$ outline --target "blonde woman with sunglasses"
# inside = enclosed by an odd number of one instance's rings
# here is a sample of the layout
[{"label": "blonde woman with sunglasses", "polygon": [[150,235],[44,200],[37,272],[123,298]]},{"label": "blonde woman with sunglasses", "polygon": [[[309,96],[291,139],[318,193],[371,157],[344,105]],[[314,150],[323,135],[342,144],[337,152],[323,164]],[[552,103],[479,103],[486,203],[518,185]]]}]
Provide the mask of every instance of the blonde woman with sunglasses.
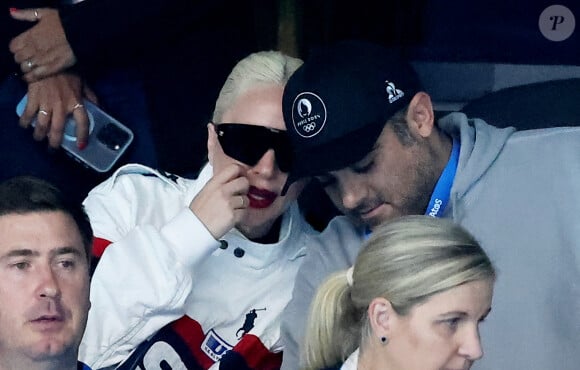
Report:
[{"label": "blonde woman with sunglasses", "polygon": [[301,64],[300,60],[271,51],[252,54],[238,63],[229,76],[219,95],[212,120],[208,127],[208,163],[196,179],[180,178],[138,165],[125,166],[91,192],[84,203],[95,230],[95,253],[100,259],[93,276],[91,295],[92,306],[87,329],[81,348],[81,358],[95,369],[112,366],[122,369],[158,368],[164,364],[174,369],[268,369],[280,367],[283,349],[280,340],[280,313],[290,298],[294,279],[307,245],[312,244],[315,233],[302,217],[295,202],[305,183],[297,183],[282,197],[281,192],[287,177],[289,151],[281,108],[283,88],[290,75]]}]

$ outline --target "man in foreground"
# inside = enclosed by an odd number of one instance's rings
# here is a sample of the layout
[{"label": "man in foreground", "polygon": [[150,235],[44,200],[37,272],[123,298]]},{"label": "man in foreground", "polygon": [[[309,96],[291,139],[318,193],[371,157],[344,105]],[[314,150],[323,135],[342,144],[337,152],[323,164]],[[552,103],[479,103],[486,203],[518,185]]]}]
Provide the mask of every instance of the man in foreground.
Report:
[{"label": "man in foreground", "polygon": [[55,187],[39,179],[30,177],[18,177],[0,183],[0,279],[0,370],[77,370],[89,368],[77,361],[78,349],[85,328],[89,307],[89,253],[92,242],[92,231],[88,220],[80,205],[68,203]]}]

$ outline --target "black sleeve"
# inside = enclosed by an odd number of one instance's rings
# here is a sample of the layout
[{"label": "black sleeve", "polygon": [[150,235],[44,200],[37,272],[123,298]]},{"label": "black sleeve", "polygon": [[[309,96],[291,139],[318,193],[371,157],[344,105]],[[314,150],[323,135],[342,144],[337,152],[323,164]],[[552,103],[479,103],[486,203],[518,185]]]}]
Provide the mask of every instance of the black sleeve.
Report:
[{"label": "black sleeve", "polygon": [[106,65],[111,65],[120,60],[137,58],[143,54],[179,36],[185,32],[191,32],[206,25],[208,17],[233,1],[217,0],[198,1],[189,0],[86,0],[82,2],[61,8],[60,15],[67,39],[77,58],[78,63],[80,68],[92,70],[101,68]]}]

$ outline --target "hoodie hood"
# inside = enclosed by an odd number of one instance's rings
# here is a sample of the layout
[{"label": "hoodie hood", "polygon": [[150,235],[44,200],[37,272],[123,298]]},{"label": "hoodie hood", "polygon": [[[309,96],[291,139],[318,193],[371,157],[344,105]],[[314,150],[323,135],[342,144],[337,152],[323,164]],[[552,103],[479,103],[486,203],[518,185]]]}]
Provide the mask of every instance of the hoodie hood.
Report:
[{"label": "hoodie hood", "polygon": [[509,127],[501,129],[490,125],[480,119],[468,119],[466,115],[462,113],[456,112],[445,116],[438,121],[438,126],[446,133],[452,137],[459,140],[461,145],[457,173],[451,191],[451,202],[452,206],[467,194],[473,185],[477,183],[500,154],[509,137],[515,132],[515,128]]}]

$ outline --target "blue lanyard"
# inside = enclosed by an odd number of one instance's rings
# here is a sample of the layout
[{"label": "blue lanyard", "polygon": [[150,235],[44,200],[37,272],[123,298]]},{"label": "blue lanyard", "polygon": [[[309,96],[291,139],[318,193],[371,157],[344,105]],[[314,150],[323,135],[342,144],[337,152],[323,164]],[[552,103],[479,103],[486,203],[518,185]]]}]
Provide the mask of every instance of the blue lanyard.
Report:
[{"label": "blue lanyard", "polygon": [[432,217],[441,217],[449,201],[452,186],[456,172],[459,158],[460,144],[458,140],[454,139],[450,158],[436,185],[427,208],[425,214]]},{"label": "blue lanyard", "polygon": [[[450,198],[451,189],[456,172],[459,158],[460,146],[459,141],[454,138],[450,158],[439,179],[435,187],[425,214],[432,217],[440,217],[448,203]],[[371,229],[367,227],[364,233],[364,240],[368,239],[372,233]]]}]

